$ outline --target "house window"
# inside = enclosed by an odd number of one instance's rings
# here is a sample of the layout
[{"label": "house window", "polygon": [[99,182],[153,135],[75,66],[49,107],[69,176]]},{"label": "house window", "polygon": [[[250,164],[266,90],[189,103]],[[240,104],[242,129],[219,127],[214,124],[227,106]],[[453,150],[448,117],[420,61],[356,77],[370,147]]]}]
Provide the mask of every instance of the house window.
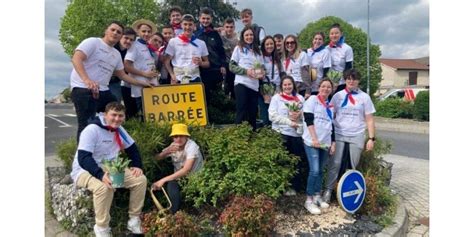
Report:
[{"label": "house window", "polygon": [[409,76],[408,85],[417,85],[417,78],[418,72],[409,72]]}]

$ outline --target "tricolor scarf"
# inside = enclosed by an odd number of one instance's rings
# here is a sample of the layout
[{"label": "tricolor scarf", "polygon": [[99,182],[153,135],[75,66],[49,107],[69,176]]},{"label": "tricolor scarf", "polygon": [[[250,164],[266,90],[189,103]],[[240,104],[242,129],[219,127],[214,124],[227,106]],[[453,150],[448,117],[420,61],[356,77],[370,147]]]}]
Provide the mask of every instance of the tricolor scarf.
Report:
[{"label": "tricolor scarf", "polygon": [[311,55],[311,57],[316,53],[322,50],[327,46],[323,44],[324,45],[322,45],[315,49],[313,49],[313,51]]},{"label": "tricolor scarf", "polygon": [[295,95],[290,95],[292,96],[286,95],[286,94],[282,92],[281,94],[280,92],[280,96],[284,99],[288,101],[291,101],[300,102],[299,98]]},{"label": "tricolor scarf", "polygon": [[122,150],[124,149],[124,146],[120,138],[121,132],[120,128],[114,128],[110,126],[107,125],[106,127],[110,132],[114,132],[114,138],[118,145],[119,145],[121,151]]},{"label": "tricolor scarf", "polygon": [[335,45],[332,41],[329,43],[329,47],[334,48],[338,47],[341,48],[343,43],[344,43],[345,39],[344,36],[341,36],[338,42]]},{"label": "tricolor scarf", "polygon": [[114,140],[116,141],[120,148],[120,150],[123,150],[124,149],[124,145],[122,141],[123,140],[128,144],[130,144],[130,141],[128,141],[125,134],[120,127],[118,128],[114,128],[108,125],[103,125],[103,124],[100,117],[96,117],[91,120],[89,120],[89,124],[94,124],[104,129],[115,133],[114,136]]},{"label": "tricolor scarf", "polygon": [[319,94],[317,97],[325,109],[327,114],[331,121],[333,120],[332,111],[329,109],[333,107],[334,106],[329,104],[329,100],[327,98],[325,102]]},{"label": "tricolor scarf", "polygon": [[359,94],[355,91],[349,91],[346,86],[345,90],[346,94],[345,98],[342,104],[341,105],[342,108],[346,106],[349,100],[352,105],[355,105],[355,100],[352,95],[354,95]]},{"label": "tricolor scarf", "polygon": [[187,44],[188,43],[192,44],[194,47],[198,47],[198,46],[194,41],[197,39],[195,35],[192,35],[191,39],[190,39],[186,36],[184,34],[180,34],[178,37],[181,41]]},{"label": "tricolor scarf", "polygon": [[142,44],[147,46],[148,50],[149,50],[150,54],[154,59],[156,55],[155,51],[158,49],[154,48],[151,44],[149,44],[144,40],[140,38],[138,38],[137,41]]}]

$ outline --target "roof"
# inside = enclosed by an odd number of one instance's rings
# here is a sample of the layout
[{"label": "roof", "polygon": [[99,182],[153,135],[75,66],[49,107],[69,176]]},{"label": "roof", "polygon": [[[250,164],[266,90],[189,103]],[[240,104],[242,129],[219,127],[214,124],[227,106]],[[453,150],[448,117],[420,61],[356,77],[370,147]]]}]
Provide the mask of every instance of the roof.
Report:
[{"label": "roof", "polygon": [[379,59],[380,63],[384,64],[395,69],[400,70],[429,70],[429,67],[426,65],[418,62],[413,59],[381,59],[383,58]]}]

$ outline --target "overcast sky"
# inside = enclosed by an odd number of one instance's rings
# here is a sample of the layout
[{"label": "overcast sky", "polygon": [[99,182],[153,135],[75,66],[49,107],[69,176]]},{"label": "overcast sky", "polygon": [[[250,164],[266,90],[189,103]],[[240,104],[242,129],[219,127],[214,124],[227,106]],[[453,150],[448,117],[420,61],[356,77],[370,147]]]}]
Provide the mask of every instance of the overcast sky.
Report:
[{"label": "overcast sky", "polygon": [[[382,52],[382,58],[401,58],[405,59],[429,56],[429,5],[428,0],[370,0],[370,33],[371,43],[379,45]],[[252,8],[255,22],[265,27],[267,34],[281,33],[286,34],[297,34],[309,23],[315,21],[325,16],[336,16],[367,32],[367,0],[245,0],[230,0],[231,2],[237,1],[237,9]],[[67,5],[66,0],[45,0],[45,97],[49,99],[69,86],[69,77],[72,67],[69,57],[65,53],[59,41],[59,36],[60,19],[64,14]],[[242,28],[240,22],[236,29]]]}]

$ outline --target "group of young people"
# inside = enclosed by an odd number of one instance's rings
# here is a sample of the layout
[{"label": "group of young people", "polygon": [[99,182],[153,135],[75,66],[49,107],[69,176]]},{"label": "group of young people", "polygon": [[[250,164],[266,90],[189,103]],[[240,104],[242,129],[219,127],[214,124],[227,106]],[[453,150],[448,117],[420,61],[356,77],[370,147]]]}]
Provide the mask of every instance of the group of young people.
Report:
[{"label": "group of young people", "polygon": [[[202,82],[205,88],[207,101],[222,99],[212,97],[212,91],[223,89],[236,103],[236,125],[246,120],[256,130],[257,112],[264,124],[279,132],[289,152],[300,157],[298,171],[285,195],[292,195],[304,189],[302,170],[306,165],[309,169],[306,191],[307,197],[304,205],[311,214],[320,214],[322,209],[327,208],[345,156],[349,157],[349,168],[356,168],[363,149],[372,150],[375,142],[374,107],[369,95],[359,89],[360,75],[353,67],[353,52],[351,47],[345,43],[341,28],[337,23],[329,29],[329,44],[325,45],[325,32],[315,32],[312,42],[312,47],[306,50],[301,49],[297,36],[290,34],[285,37],[279,33],[268,37],[263,27],[252,22],[252,11],[248,9],[241,10],[241,17],[244,28],[237,35],[234,19],[226,19],[223,26],[215,28],[212,24],[213,11],[208,8],[201,9],[197,25],[192,15],[186,14],[177,6],[169,10],[170,23],[162,28],[160,33],[152,21],[141,19],[134,22],[131,28],[126,28],[118,22],[113,22],[107,26],[102,38],[89,38],[80,43],[72,57],[73,69],[71,76],[72,97],[78,120],[78,147],[71,174],[76,184],[93,192],[96,223],[94,230],[97,236],[110,236],[109,211],[113,194],[109,177],[100,166],[103,159],[113,159],[123,150],[132,161],[125,178],[125,187],[131,190],[128,228],[134,233],[141,233],[139,214],[142,210],[147,181],[143,174],[140,155],[134,141],[121,126],[125,118],[138,117],[142,114],[141,88],[166,84]],[[172,131],[173,143],[155,157],[161,159],[171,156],[175,167],[174,173],[159,180],[153,184],[153,188],[161,188],[166,184],[172,200],[174,213],[179,209],[181,199],[177,180],[191,172],[199,170],[203,163],[198,144],[191,140],[185,124],[174,124]],[[330,70],[344,72],[337,86],[325,76]],[[322,191],[322,171],[329,161],[324,195]],[[264,86],[273,88],[271,100],[265,100]],[[365,142],[365,130],[368,129],[369,140]]]}]

